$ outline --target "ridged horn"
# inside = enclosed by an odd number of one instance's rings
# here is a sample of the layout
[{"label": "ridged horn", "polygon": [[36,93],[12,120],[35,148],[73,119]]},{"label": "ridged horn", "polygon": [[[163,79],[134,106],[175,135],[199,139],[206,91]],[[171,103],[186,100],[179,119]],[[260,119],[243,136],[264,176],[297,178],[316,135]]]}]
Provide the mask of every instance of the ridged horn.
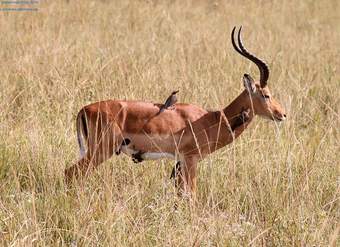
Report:
[{"label": "ridged horn", "polygon": [[234,35],[236,27],[234,27],[231,34],[231,38],[232,44],[234,48],[238,53],[255,63],[259,69],[260,73],[260,84],[262,88],[266,86],[269,76],[269,71],[268,67],[265,62],[258,58],[257,57],[246,50],[242,42],[241,35],[242,25],[239,29],[238,34],[238,47],[234,39]]}]

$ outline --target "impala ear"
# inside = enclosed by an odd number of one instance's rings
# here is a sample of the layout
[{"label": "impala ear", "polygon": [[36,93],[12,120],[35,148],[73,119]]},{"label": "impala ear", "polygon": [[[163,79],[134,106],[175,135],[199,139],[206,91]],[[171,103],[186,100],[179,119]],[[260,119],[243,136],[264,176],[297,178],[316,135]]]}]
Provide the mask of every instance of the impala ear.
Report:
[{"label": "impala ear", "polygon": [[249,93],[255,93],[256,91],[255,81],[253,79],[249,74],[244,74],[243,79],[244,87],[246,88]]}]

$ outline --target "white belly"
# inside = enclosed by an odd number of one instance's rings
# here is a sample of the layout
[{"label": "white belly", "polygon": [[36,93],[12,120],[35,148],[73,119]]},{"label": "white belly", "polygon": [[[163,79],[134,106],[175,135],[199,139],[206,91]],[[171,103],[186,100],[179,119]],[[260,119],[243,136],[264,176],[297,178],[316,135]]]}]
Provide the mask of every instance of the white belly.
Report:
[{"label": "white belly", "polygon": [[[143,160],[154,160],[166,158],[173,159],[175,159],[175,155],[171,153],[161,152],[146,152],[141,155],[141,156]],[[132,145],[128,145],[126,146],[122,146],[121,149],[122,152],[131,157],[132,157],[132,155],[137,153],[140,151],[131,148]]]},{"label": "white belly", "polygon": [[170,153],[154,152],[148,152],[144,153],[140,156],[145,160],[155,160],[164,158],[175,159],[175,155]]}]

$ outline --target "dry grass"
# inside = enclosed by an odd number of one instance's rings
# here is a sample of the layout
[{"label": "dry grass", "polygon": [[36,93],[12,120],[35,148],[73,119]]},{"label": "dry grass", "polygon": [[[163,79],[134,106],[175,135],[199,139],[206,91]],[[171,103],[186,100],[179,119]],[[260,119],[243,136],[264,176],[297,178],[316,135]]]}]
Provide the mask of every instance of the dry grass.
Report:
[{"label": "dry grass", "polygon": [[[37,13],[1,13],[0,18],[0,103],[0,246],[53,246],[58,245],[101,246],[244,246],[251,244],[258,246],[322,246],[339,244],[339,190],[340,186],[339,163],[339,130],[340,6],[338,0],[310,1],[111,1],[55,1],[39,5],[40,9]],[[66,188],[63,179],[63,169],[75,162],[78,156],[75,134],[75,116],[82,106],[91,102],[110,98],[161,101],[174,89],[180,89],[180,101],[194,103],[209,108],[222,108],[242,91],[241,76],[247,71],[258,77],[256,68],[233,51],[229,37],[232,26],[243,24],[245,46],[268,61],[271,69],[270,88],[287,110],[289,119],[280,126],[257,117],[246,132],[233,144],[212,155],[199,165],[198,202],[196,208],[190,208],[186,202],[179,202],[179,209],[174,212],[175,194],[169,175],[173,163],[169,161],[146,162],[136,166],[128,158],[116,157],[105,163],[90,177],[70,190]]]}]

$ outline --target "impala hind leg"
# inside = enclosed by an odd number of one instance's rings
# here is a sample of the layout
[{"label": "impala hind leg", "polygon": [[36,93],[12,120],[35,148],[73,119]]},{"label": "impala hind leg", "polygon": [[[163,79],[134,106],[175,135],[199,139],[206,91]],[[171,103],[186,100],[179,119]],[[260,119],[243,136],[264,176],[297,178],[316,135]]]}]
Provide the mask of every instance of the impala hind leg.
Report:
[{"label": "impala hind leg", "polygon": [[66,182],[69,183],[71,182],[73,178],[79,178],[87,175],[94,169],[102,163],[107,160],[112,156],[114,152],[114,148],[113,147],[103,148],[102,144],[98,146],[98,148],[94,152],[88,151],[84,157],[80,159],[77,163],[70,167],[65,170],[65,174]]},{"label": "impala hind leg", "polygon": [[91,159],[91,158],[86,152],[85,156],[80,159],[77,163],[66,169],[65,170],[65,179],[67,184],[71,183],[74,177],[76,179],[86,174],[88,170]]},{"label": "impala hind leg", "polygon": [[105,161],[109,159],[113,154],[115,150],[116,136],[108,134],[108,132],[104,132],[97,136],[96,133],[90,135],[87,141],[88,145],[88,149],[86,152],[85,156],[80,159],[77,163],[70,167],[65,170],[65,177],[67,182],[71,182],[73,178],[77,178],[85,176],[91,172],[95,168]]}]

